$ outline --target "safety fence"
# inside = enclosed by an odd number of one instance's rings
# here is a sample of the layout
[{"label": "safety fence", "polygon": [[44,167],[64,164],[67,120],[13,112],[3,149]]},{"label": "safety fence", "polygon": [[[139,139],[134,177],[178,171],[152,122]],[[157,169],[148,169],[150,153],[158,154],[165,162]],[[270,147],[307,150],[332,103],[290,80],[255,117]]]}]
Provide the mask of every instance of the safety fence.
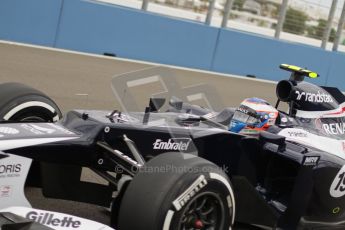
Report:
[{"label": "safety fence", "polygon": [[258,78],[276,81],[282,79],[281,72],[277,66],[282,63],[294,64],[309,68],[319,73],[321,76],[315,83],[332,86],[336,85],[345,91],[343,79],[345,56],[342,52],[332,52],[316,47],[287,42],[277,39],[227,28],[219,28],[210,26],[190,20],[181,20],[131,8],[93,1],[77,0],[1,0],[0,5],[0,39],[27,43],[97,54],[103,54],[125,58],[199,69],[244,76],[254,76]]},{"label": "safety fence", "polygon": [[273,37],[280,39],[307,44],[335,51],[345,51],[345,43],[344,20],[345,14],[343,6],[344,0],[98,0],[100,1],[134,8],[175,17],[198,21],[212,26],[236,29],[250,32]]}]

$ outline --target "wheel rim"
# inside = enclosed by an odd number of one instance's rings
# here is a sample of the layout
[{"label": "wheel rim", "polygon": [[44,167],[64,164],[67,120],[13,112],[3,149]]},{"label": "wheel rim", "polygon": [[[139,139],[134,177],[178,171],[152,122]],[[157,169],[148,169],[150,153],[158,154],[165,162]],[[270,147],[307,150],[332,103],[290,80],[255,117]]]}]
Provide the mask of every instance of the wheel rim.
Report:
[{"label": "wheel rim", "polygon": [[198,230],[200,229],[205,230],[215,230],[222,229],[224,222],[224,205],[219,195],[215,193],[211,192],[205,192],[193,198],[185,208],[179,221],[179,230]]},{"label": "wheel rim", "polygon": [[11,116],[8,120],[10,121],[29,122],[53,122],[55,116],[59,116],[55,113],[55,114],[48,110],[44,108],[40,107],[30,107],[19,111]]},{"label": "wheel rim", "polygon": [[44,118],[36,116],[30,116],[20,119],[20,121],[25,122],[45,122],[46,120]]}]

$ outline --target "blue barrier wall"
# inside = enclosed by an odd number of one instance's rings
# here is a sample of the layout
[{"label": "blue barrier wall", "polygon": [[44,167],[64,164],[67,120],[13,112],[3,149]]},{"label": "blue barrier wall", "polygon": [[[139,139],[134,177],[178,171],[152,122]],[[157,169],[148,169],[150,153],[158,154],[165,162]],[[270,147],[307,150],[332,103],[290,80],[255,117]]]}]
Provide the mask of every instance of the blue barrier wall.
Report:
[{"label": "blue barrier wall", "polygon": [[114,53],[120,57],[177,65],[205,69],[209,69],[216,43],[218,33],[218,29],[197,23],[173,19],[139,11],[134,9],[118,7],[111,5],[96,3],[88,1],[70,1],[65,1],[56,47],[96,53],[102,53],[107,52]]},{"label": "blue barrier wall", "polygon": [[332,53],[332,55],[330,63],[329,71],[327,76],[328,76],[327,80],[326,85],[331,86],[336,86],[340,88],[344,91],[345,91],[345,57],[344,53]]},{"label": "blue barrier wall", "polygon": [[26,0],[22,1],[18,0],[0,0],[0,39],[15,41],[47,46],[53,46],[56,35],[57,26],[58,26],[59,17],[62,5],[62,0]]},{"label": "blue barrier wall", "polygon": [[[213,61],[212,70],[217,72],[230,73],[241,75],[254,75],[260,78],[271,80],[278,80],[284,78],[288,74],[281,71],[278,67],[281,63],[293,64],[304,67],[307,67],[319,73],[322,77],[312,81],[317,84],[326,84],[327,77],[331,60],[332,53],[319,48],[298,44],[290,43],[271,38],[263,37],[252,34],[226,29],[222,29],[219,38],[217,45],[216,53]],[[345,56],[343,56],[343,60],[345,61]]]},{"label": "blue barrier wall", "polygon": [[210,27],[196,22],[176,19],[128,8],[91,1],[81,0],[0,0],[0,39],[36,44],[99,54],[108,53],[113,53],[120,57],[195,68],[239,75],[254,75],[260,78],[271,80],[279,80],[286,77],[288,74],[278,69],[280,63],[294,64],[312,69],[320,73],[321,77],[314,83],[338,87],[345,91],[343,76],[345,72],[345,57],[344,53],[326,51],[316,47],[293,43],[233,30]]}]

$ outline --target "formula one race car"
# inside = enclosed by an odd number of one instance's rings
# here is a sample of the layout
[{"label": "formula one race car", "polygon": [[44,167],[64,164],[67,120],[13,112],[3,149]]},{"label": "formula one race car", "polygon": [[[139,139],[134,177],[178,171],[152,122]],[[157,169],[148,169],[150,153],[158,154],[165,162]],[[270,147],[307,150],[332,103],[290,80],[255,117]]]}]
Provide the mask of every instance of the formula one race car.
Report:
[{"label": "formula one race car", "polygon": [[[85,202],[111,208],[111,227],[121,230],[146,229],[154,230],[211,229],[231,229],[236,222],[267,229],[345,229],[345,119],[344,108],[345,96],[336,88],[320,87],[304,81],[305,77],[314,78],[318,76],[315,72],[289,65],[281,65],[281,68],[291,72],[291,79],[279,81],[276,89],[278,100],[289,104],[288,113],[280,111],[275,126],[254,136],[231,132],[227,130],[236,108],[227,108],[217,113],[194,105],[190,105],[175,98],[169,101],[170,108],[165,112],[157,112],[165,102],[160,98],[152,98],[145,112],[95,111],[74,110],[69,112],[60,121],[61,113],[55,103],[41,92],[17,83],[0,84],[0,209],[0,223],[3,229],[41,229],[106,229],[106,227],[88,220],[68,216],[57,218],[58,214],[47,211],[32,209],[23,192],[24,185],[41,187],[44,195],[48,197]],[[89,168],[107,181],[106,185],[80,181],[82,168]]]}]

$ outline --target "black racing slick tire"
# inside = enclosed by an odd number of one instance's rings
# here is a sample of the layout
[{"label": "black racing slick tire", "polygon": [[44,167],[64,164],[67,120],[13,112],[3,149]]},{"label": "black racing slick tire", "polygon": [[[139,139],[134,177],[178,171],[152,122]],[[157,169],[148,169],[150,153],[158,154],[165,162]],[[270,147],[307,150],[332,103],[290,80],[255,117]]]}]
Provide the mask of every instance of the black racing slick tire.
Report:
[{"label": "black racing slick tire", "polygon": [[43,93],[35,89],[20,83],[4,83],[0,85],[0,122],[6,121],[10,121],[37,122],[54,122],[62,118],[61,112],[55,102]]},{"label": "black racing slick tire", "polygon": [[235,203],[233,190],[230,182],[226,174],[214,164],[206,160],[193,155],[173,152],[175,153],[166,153],[158,156],[149,161],[138,173],[129,184],[125,192],[120,208],[117,229],[122,230],[144,229],[157,230],[173,230],[196,229],[228,230],[233,226],[235,214]]}]

